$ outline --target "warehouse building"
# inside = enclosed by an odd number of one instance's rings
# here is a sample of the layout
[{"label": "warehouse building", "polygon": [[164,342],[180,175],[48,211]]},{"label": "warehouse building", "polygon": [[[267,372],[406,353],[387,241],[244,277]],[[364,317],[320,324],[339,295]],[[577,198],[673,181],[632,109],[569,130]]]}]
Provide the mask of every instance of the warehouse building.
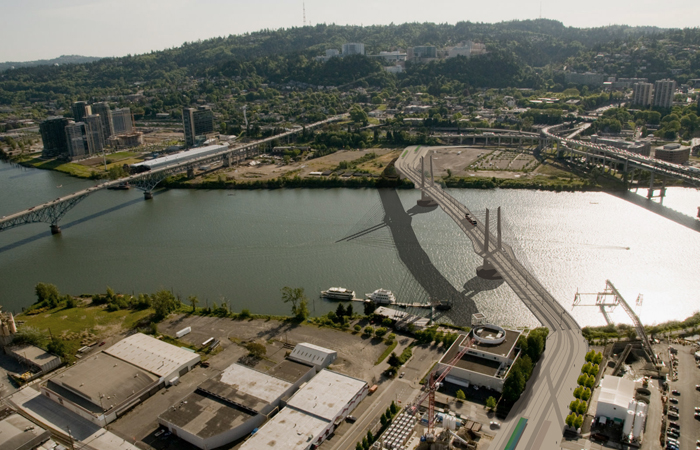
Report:
[{"label": "warehouse building", "polygon": [[8,408],[0,410],[0,450],[32,450],[49,440],[51,436],[50,432],[36,425],[32,422]]},{"label": "warehouse building", "polygon": [[14,358],[30,370],[35,373],[41,374],[46,373],[60,366],[62,362],[60,357],[57,356],[45,351],[38,347],[31,345],[19,346],[9,347],[5,349],[6,353]]},{"label": "warehouse building", "polygon": [[201,360],[199,355],[140,333],[137,333],[120,341],[104,351],[91,356],[82,362],[58,374],[41,385],[42,394],[82,417],[100,426],[106,425],[166,385],[177,383],[178,378],[188,371]]},{"label": "warehouse building", "polygon": [[337,357],[337,352],[309,343],[299,343],[294,349],[288,357],[289,359],[313,366],[318,369],[327,367],[334,362]]},{"label": "warehouse building", "polygon": [[368,392],[367,382],[324,369],[294,395],[288,402],[286,406],[247,441],[241,446],[239,450],[252,450],[274,448],[289,450],[305,450],[320,445],[366,396]]},{"label": "warehouse building", "polygon": [[193,392],[159,416],[158,421],[172,433],[182,439],[202,449],[211,449],[233,442],[250,434],[255,428],[260,427],[271,413],[279,408],[283,399],[287,399],[304,383],[311,379],[316,373],[316,369],[312,366],[285,359],[266,374],[239,364],[232,364],[219,375],[204,382]]},{"label": "warehouse building", "polygon": [[635,383],[631,380],[609,375],[605,375],[600,382],[600,392],[597,404],[596,417],[604,417],[609,420],[621,423],[625,421],[630,403],[634,398]]},{"label": "warehouse building", "polygon": [[[451,383],[468,387],[474,385],[486,387],[497,391],[502,392],[504,382],[510,369],[520,352],[516,345],[521,332],[516,330],[508,330],[492,324],[483,324],[474,327],[467,335],[461,335],[453,344],[438,363],[437,371],[441,372],[452,366],[450,373],[445,380]],[[453,361],[467,344],[469,348],[463,356],[457,361]]]}]

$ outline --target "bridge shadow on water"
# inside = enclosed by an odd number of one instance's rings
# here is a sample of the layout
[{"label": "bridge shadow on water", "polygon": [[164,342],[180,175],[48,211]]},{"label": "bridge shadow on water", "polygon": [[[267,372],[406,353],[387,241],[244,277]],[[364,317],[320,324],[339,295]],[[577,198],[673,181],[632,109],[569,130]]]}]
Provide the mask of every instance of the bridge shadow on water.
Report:
[{"label": "bridge shadow on water", "polygon": [[[494,281],[484,280],[474,276],[465,283],[462,290],[455,288],[440,272],[431,261],[428,255],[422,247],[412,227],[412,216],[435,211],[438,207],[426,207],[414,206],[406,212],[395,189],[379,189],[379,194],[384,213],[384,221],[340,240],[350,242],[355,239],[359,239],[385,227],[389,229],[399,258],[411,275],[426,292],[429,298],[435,300],[445,300],[451,303],[452,309],[445,311],[437,311],[433,319],[438,320],[443,317],[458,325],[470,325],[471,314],[478,312],[474,299],[475,295],[483,291],[494,289],[501,285],[503,281]],[[410,299],[398,299],[398,301],[413,301]]]},{"label": "bridge shadow on water", "polygon": [[622,192],[610,192],[610,194],[647,210],[655,213],[665,218],[675,222],[692,230],[700,232],[700,222],[697,218],[686,215],[654,201],[649,200],[645,197],[630,191],[626,191]]},{"label": "bridge shadow on water", "polygon": [[[141,197],[136,199],[130,200],[84,217],[80,218],[68,223],[58,223],[62,231],[63,231],[84,223],[131,206],[145,200]],[[12,243],[0,248],[0,254],[23,246],[43,238],[53,237],[60,240],[61,234],[53,235],[47,229],[47,231],[39,233],[16,242]],[[154,198],[155,197],[166,191],[164,190],[160,190],[153,193]]]}]

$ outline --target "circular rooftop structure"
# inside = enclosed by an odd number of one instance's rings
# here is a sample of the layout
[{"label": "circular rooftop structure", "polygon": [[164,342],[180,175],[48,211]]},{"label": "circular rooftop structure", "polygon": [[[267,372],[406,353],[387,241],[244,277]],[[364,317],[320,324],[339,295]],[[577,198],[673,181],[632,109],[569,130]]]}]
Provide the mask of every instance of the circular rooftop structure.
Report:
[{"label": "circular rooftop structure", "polygon": [[499,326],[492,324],[485,324],[477,326],[473,330],[473,339],[480,345],[498,345],[504,342],[506,338],[506,331]]}]

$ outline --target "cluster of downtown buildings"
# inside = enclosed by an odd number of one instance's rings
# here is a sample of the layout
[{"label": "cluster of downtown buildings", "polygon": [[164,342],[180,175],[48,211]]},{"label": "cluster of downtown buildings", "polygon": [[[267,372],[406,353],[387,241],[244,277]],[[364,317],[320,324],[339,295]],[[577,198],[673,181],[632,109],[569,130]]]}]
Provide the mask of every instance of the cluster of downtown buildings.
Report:
[{"label": "cluster of downtown buildings", "polygon": [[366,55],[365,50],[365,45],[362,43],[347,43],[342,45],[341,51],[334,49],[327,49],[325,55],[316,57],[316,60],[325,62],[334,57],[341,57],[355,55],[365,55],[371,58],[380,59],[385,65],[384,69],[391,73],[398,73],[403,72],[406,61],[421,62],[428,62],[434,60],[463,56],[468,58],[472,56],[481,55],[486,53],[486,49],[484,43],[477,43],[470,41],[466,41],[456,46],[443,49],[439,49],[435,46],[419,46],[408,48],[406,52],[400,50],[392,51],[382,51],[375,55]]},{"label": "cluster of downtown buildings", "polygon": [[[43,157],[59,157],[70,160],[82,159],[102,153],[107,146],[115,149],[135,147],[143,145],[143,133],[134,130],[134,119],[130,108],[111,109],[108,103],[104,102],[89,104],[83,101],[79,101],[72,104],[73,119],[62,117],[50,117],[42,122],[39,127],[44,146]],[[212,110],[204,105],[197,108],[183,108],[183,121],[185,140],[188,147],[196,146],[201,141],[200,137],[214,132],[214,118]]]},{"label": "cluster of downtown buildings", "polygon": [[62,157],[70,160],[79,159],[102,153],[107,145],[117,148],[137,146],[143,144],[143,134],[133,130],[133,117],[129,108],[111,110],[109,104],[105,102],[90,104],[80,100],[72,105],[73,120],[65,117],[51,117],[43,121],[40,125],[40,131],[44,146],[43,157]]}]

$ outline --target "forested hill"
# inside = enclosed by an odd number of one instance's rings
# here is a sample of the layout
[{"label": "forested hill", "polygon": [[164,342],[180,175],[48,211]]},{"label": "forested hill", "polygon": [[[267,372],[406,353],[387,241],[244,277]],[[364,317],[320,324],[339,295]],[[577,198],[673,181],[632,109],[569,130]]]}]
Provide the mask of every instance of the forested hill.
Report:
[{"label": "forested hill", "polygon": [[[585,29],[566,27],[558,21],[539,19],[492,24],[461,22],[454,25],[425,23],[362,27],[356,26],[320,25],[288,29],[272,30],[186,43],[179,47],[141,55],[102,59],[93,63],[18,68],[0,73],[0,104],[75,98],[91,98],[130,93],[136,83],[145,88],[168,89],[190,77],[205,78],[238,77],[277,82],[297,81],[312,84],[337,86],[360,79],[367,83],[384,86],[426,84],[437,77],[475,87],[538,87],[551,78],[551,72],[565,66],[587,68],[589,60],[600,51],[615,52],[623,48],[653,47],[656,42],[669,41],[679,47],[700,45],[700,29],[667,30],[651,27],[614,26]],[[340,49],[344,42],[363,42],[368,54],[421,45],[433,45],[441,48],[455,45],[467,40],[485,43],[489,53],[476,59],[456,58],[424,64],[408,65],[406,73],[397,76],[386,74],[377,60],[365,57],[335,58],[325,64],[312,59],[329,48]],[[663,48],[653,58],[659,65],[688,66],[689,76],[695,63],[667,57]],[[643,76],[635,67],[620,68],[619,76]]]},{"label": "forested hill", "polygon": [[92,62],[101,59],[101,57],[94,57],[75,55],[63,55],[56,58],[31,61],[17,62],[0,62],[0,72],[12,68],[27,67],[31,67],[45,65],[78,64]]}]

